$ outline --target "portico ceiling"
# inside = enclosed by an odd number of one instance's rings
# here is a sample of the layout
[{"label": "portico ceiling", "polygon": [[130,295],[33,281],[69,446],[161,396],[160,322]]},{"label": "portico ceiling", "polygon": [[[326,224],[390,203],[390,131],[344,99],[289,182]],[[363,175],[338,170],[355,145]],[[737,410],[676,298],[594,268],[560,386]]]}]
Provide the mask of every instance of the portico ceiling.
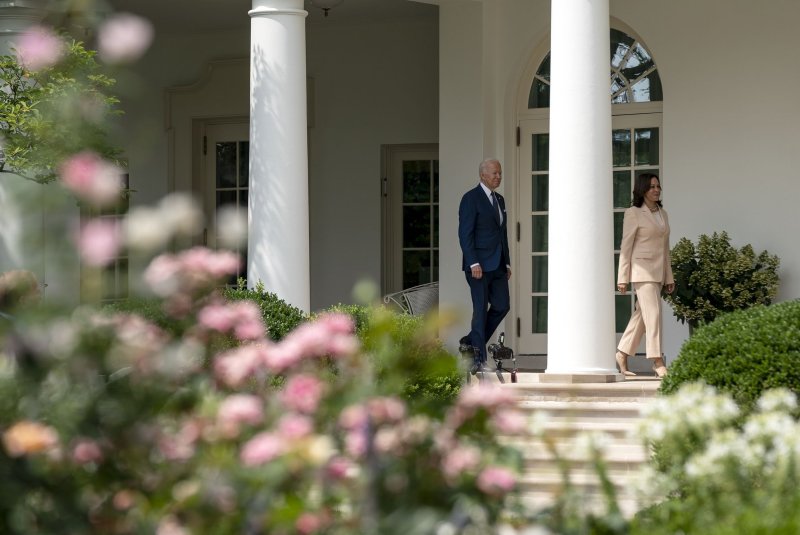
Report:
[{"label": "portico ceiling", "polygon": [[[245,29],[250,25],[247,13],[253,3],[249,0],[106,0],[117,11],[127,11],[141,15],[149,19],[155,24],[157,31],[166,32],[182,32]],[[406,0],[346,0],[339,6],[331,10],[328,18],[324,17],[321,10],[312,6],[305,0],[305,8],[309,13],[308,19],[309,24],[334,24],[384,21],[431,16],[436,12],[437,6]]]}]

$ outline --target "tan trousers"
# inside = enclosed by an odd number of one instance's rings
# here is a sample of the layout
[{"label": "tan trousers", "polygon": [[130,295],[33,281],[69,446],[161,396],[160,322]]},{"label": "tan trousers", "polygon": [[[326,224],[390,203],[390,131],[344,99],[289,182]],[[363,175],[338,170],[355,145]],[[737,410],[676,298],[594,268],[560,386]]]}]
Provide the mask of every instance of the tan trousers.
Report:
[{"label": "tan trousers", "polygon": [[660,293],[663,285],[659,282],[634,282],[633,286],[637,297],[637,301],[634,312],[616,349],[628,355],[634,355],[643,334],[646,334],[646,358],[651,359],[662,357],[661,344],[661,338],[662,322]]}]

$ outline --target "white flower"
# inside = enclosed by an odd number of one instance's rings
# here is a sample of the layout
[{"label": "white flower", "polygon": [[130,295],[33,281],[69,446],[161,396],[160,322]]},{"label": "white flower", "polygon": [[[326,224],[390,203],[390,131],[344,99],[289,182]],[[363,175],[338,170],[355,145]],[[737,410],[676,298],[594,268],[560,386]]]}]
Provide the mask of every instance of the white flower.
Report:
[{"label": "white flower", "polygon": [[109,63],[122,63],[134,61],[143,55],[153,40],[154,32],[152,24],[144,18],[128,13],[121,13],[112,16],[102,23],[98,32],[98,44],[99,54],[102,60]]},{"label": "white flower", "polygon": [[154,252],[163,249],[171,238],[170,232],[165,231],[166,225],[162,219],[160,211],[149,207],[136,207],[131,209],[124,221],[124,229],[126,238],[126,242],[130,248],[140,251],[147,252]]},{"label": "white flower", "polygon": [[234,206],[226,205],[217,212],[216,221],[216,235],[220,246],[233,250],[237,250],[242,247],[246,246],[248,233],[247,214],[246,210],[240,209]]},{"label": "white flower", "polygon": [[782,411],[789,412],[795,410],[798,404],[796,395],[790,390],[786,388],[776,388],[765,391],[757,402],[757,407],[760,412],[773,412]]}]

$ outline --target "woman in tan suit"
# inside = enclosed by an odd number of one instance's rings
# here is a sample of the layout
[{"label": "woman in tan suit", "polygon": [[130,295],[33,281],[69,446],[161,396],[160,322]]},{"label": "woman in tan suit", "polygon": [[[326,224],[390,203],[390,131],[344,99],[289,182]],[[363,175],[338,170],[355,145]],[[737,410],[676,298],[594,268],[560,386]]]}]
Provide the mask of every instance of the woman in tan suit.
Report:
[{"label": "woman in tan suit", "polygon": [[670,294],[674,289],[674,280],[671,265],[669,243],[670,230],[667,213],[662,207],[660,182],[658,176],[652,173],[643,173],[637,177],[633,193],[633,206],[625,211],[618,272],[617,290],[625,295],[628,283],[632,283],[637,299],[635,310],[617,347],[616,361],[621,373],[628,376],[636,374],[627,369],[627,357],[635,352],[642,335],[646,334],[646,357],[652,360],[654,370],[658,377],[664,377],[667,371],[663,358],[661,339],[662,322],[660,298],[662,287]]}]

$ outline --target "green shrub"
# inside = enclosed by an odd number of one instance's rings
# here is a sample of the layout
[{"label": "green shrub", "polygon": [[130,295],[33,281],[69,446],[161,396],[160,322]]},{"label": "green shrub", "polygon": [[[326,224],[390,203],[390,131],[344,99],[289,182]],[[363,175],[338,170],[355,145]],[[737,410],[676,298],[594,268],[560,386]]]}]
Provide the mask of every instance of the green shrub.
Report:
[{"label": "green shrub", "polygon": [[689,240],[683,237],[671,250],[671,263],[675,281],[675,292],[664,296],[673,308],[674,315],[683,322],[688,322],[691,327],[710,322],[721,313],[734,311],[757,305],[768,305],[776,295],[779,281],[778,273],[779,258],[764,251],[757,255],[750,244],[738,249],[732,246],[728,234],[724,231],[719,233],[714,232],[711,236],[701,235],[696,246]]},{"label": "green shrub", "polygon": [[723,391],[729,392],[744,409],[748,410],[763,391],[770,388],[785,387],[800,394],[800,300],[765,306],[759,306],[721,316],[715,321],[699,329],[683,346],[669,373],[661,383],[661,392],[667,394],[675,393],[681,385],[688,382],[702,381]]},{"label": "green shrub", "polygon": [[279,341],[285,337],[287,333],[309,318],[299,309],[287,303],[272,293],[265,291],[263,283],[259,282],[254,289],[247,289],[245,280],[240,278],[236,288],[227,288],[222,292],[225,298],[231,300],[250,300],[256,303],[262,311],[262,316],[268,332],[269,338],[274,341]]}]

